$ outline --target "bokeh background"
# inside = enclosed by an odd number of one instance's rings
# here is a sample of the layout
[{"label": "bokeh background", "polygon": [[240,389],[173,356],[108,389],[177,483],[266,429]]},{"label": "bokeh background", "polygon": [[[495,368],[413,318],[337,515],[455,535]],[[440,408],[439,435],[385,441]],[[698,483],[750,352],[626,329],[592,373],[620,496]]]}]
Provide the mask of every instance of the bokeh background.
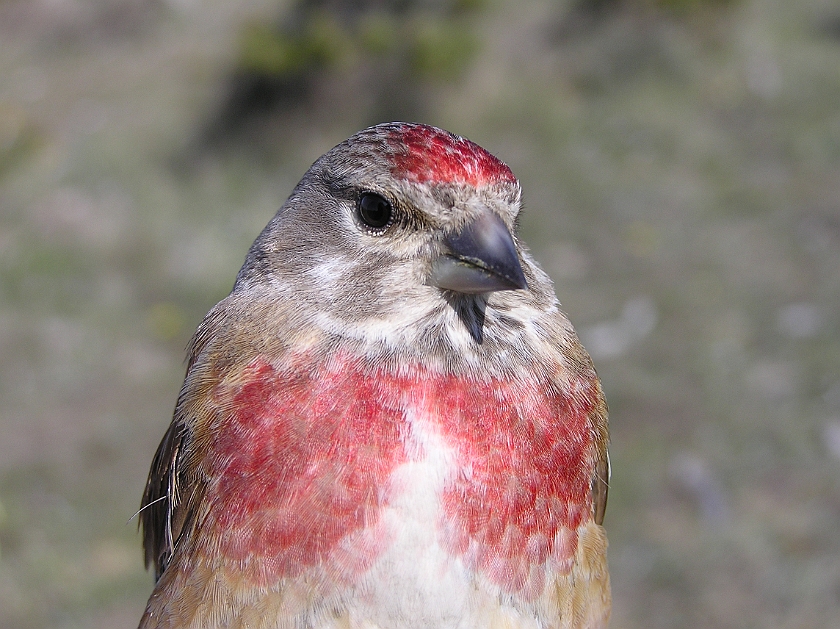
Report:
[{"label": "bokeh background", "polygon": [[526,196],[523,235],[556,282],[559,297],[595,359],[611,406],[613,479],[607,516],[616,628],[840,627],[840,4],[827,0],[85,0],[0,0],[0,627],[7,629],[135,627],[153,582],[143,566],[134,515],[153,452],[167,425],[183,374],[184,346],[205,312],[228,292],[249,245],[315,157],[370,123],[400,118],[432,123],[469,137],[503,158],[521,178]]}]

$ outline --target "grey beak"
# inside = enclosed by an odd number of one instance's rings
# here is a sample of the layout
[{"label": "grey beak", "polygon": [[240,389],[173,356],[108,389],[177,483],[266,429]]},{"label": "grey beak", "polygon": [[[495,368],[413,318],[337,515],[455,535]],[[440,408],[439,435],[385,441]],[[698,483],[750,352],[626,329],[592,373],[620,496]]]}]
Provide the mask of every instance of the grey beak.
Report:
[{"label": "grey beak", "polygon": [[505,290],[526,289],[527,285],[512,236],[502,218],[488,210],[459,230],[446,236],[445,241],[448,250],[433,261],[430,284],[445,289],[471,294]]}]

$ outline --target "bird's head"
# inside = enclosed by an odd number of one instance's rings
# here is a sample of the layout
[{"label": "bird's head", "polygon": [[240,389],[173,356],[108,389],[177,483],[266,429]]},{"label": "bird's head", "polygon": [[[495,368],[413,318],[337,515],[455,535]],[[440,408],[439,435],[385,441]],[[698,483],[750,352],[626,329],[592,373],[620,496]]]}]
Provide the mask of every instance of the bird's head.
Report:
[{"label": "bird's head", "polygon": [[[254,290],[290,311],[284,319],[301,320],[342,337],[362,337],[395,344],[417,343],[419,336],[447,332],[457,340],[451,344],[482,343],[485,337],[485,313],[489,299],[503,310],[538,298],[545,308],[554,303],[553,291],[544,274],[535,266],[516,236],[516,222],[521,204],[521,188],[507,165],[473,142],[434,127],[419,124],[391,123],[367,128],[330,150],[313,164],[284,205],[255,242],[238,277],[234,293]],[[420,338],[425,347],[433,341]]]}]

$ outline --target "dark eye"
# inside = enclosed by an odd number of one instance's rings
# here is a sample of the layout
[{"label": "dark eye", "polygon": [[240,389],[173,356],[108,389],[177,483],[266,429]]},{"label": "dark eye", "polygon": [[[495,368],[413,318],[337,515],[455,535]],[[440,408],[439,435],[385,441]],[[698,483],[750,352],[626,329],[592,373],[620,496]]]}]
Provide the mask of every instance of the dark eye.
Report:
[{"label": "dark eye", "polygon": [[388,200],[375,193],[365,192],[359,198],[357,205],[357,212],[361,221],[367,226],[374,229],[381,229],[389,225],[392,217],[392,207]]}]

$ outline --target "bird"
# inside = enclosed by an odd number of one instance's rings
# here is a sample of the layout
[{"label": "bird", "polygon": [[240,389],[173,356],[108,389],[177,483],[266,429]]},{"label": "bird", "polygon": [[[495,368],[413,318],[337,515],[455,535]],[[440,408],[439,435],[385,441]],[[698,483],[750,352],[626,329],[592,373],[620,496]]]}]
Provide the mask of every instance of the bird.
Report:
[{"label": "bird", "polygon": [[466,138],[420,123],[392,122],[363,129],[316,160],[250,248],[230,294],[209,311],[190,340],[185,378],[170,424],[154,456],[139,512],[146,565],[154,566],[155,583],[139,628],[315,629],[595,629],[608,625],[611,603],[604,515],[609,484],[608,413],[599,376],[557,299],[553,284],[519,236],[521,184],[506,163]]}]

